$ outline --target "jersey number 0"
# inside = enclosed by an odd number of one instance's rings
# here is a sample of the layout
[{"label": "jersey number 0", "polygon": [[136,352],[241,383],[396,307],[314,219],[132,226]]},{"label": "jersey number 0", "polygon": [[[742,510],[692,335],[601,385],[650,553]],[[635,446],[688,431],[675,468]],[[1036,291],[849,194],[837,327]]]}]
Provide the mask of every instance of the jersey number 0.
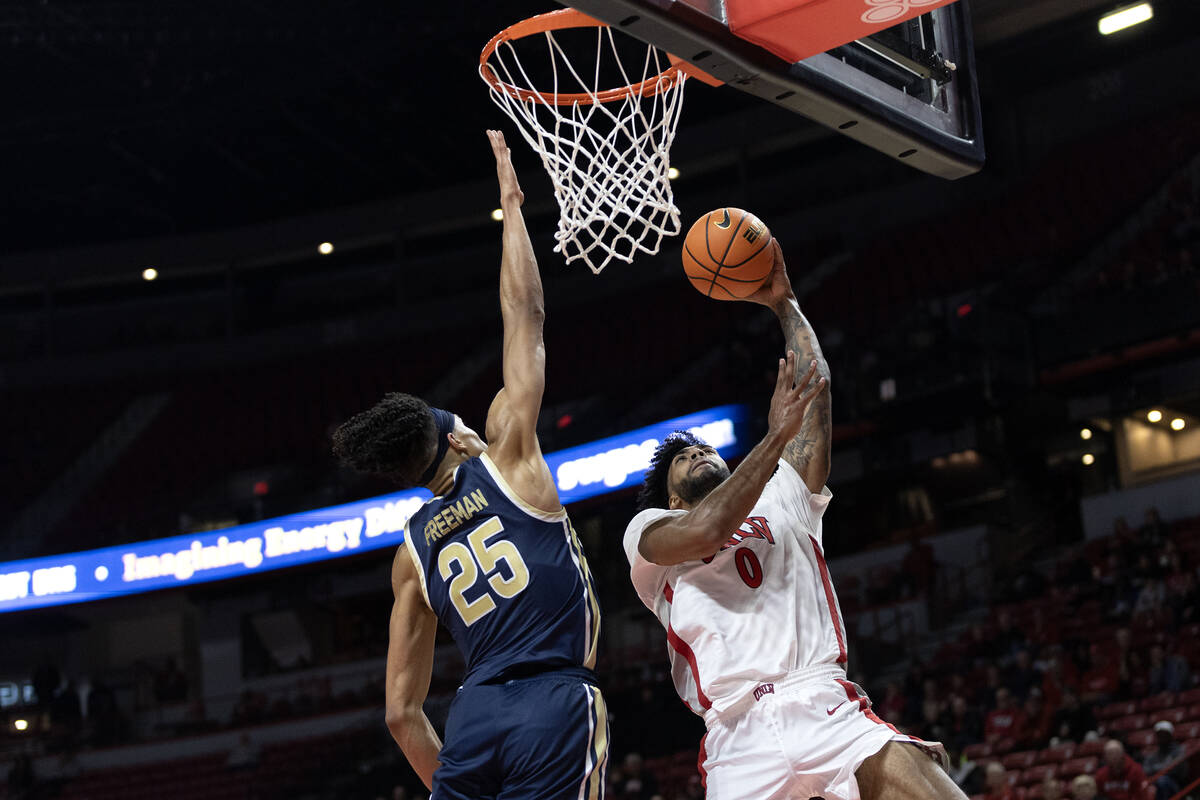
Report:
[{"label": "jersey number 0", "polygon": [[[529,582],[529,571],[519,551],[512,541],[502,540],[488,544],[488,540],[504,532],[501,518],[491,517],[467,536],[470,547],[460,542],[452,542],[442,549],[438,558],[439,572],[443,580],[449,580],[449,596],[465,625],[469,626],[496,609],[496,603],[490,593],[486,591],[475,600],[468,601],[464,594],[476,584],[481,569],[487,577],[487,582],[495,592],[505,599],[514,597],[525,589]],[[513,577],[505,579],[497,568],[501,560],[506,564]],[[458,564],[457,572],[451,565]]]}]

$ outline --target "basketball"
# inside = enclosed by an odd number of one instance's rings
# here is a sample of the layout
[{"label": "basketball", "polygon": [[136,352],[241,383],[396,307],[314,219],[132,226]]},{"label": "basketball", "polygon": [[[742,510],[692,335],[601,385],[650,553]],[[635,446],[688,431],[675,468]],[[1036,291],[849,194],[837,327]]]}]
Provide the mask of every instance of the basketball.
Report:
[{"label": "basketball", "polygon": [[764,223],[750,212],[735,208],[720,208],[705,214],[694,223],[686,236],[682,256],[685,273],[694,287],[706,296],[721,300],[742,299],[754,293],[770,275],[774,261],[771,233]]}]

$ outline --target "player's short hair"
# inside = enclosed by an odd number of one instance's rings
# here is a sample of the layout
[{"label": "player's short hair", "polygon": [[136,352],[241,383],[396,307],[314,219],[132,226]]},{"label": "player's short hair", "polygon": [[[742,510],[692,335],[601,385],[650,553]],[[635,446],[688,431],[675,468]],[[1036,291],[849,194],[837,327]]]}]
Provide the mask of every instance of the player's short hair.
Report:
[{"label": "player's short hair", "polygon": [[403,393],[388,393],[373,407],[352,417],[333,432],[333,453],[342,464],[360,472],[383,477],[403,488],[415,487],[437,451],[437,429],[433,413],[426,402],[415,396]]},{"label": "player's short hair", "polygon": [[705,446],[706,443],[688,431],[675,431],[667,436],[657,447],[652,457],[650,466],[645,473],[637,501],[637,508],[639,512],[648,508],[669,508],[668,474],[672,460],[682,450],[690,446]]}]

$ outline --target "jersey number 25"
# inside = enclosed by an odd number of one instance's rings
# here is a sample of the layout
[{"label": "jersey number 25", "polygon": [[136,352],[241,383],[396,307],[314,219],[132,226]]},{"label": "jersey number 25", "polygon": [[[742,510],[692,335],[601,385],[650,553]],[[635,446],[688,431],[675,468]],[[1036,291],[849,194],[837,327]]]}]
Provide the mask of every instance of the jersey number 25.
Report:
[{"label": "jersey number 25", "polygon": [[[488,544],[488,540],[504,532],[501,518],[492,517],[472,531],[467,538],[470,548],[460,542],[452,542],[442,549],[438,558],[439,572],[443,580],[449,580],[449,596],[465,625],[469,626],[496,609],[496,602],[487,590],[474,600],[468,601],[464,594],[477,582],[481,568],[487,578],[487,582],[495,592],[505,599],[514,597],[525,589],[529,582],[529,571],[514,542],[502,540]],[[513,577],[505,579],[497,568],[500,561],[504,561]],[[451,565],[458,564],[457,571]]]}]

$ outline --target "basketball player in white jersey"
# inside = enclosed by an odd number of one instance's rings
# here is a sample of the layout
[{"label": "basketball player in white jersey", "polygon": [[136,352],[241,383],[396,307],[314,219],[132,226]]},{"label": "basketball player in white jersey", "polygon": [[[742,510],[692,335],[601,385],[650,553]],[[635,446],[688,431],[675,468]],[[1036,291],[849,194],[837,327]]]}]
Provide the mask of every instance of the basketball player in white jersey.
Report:
[{"label": "basketball player in white jersey", "polygon": [[822,550],[822,516],[833,495],[825,485],[830,466],[830,410],[829,371],[813,331],[797,305],[778,243],[773,242],[776,263],[769,281],[747,300],[771,307],[781,322],[789,354],[781,362],[765,435],[732,474],[715,450],[686,432],[668,437],[656,452],[638,501],[642,509],[627,526],[624,543],[636,591],[666,629],[675,687],[686,704],[704,719],[708,730],[700,747],[700,768],[709,800],[901,800],[966,798],[941,767],[946,755],[940,744],[905,735],[875,715],[863,690],[846,679],[846,635]]}]

